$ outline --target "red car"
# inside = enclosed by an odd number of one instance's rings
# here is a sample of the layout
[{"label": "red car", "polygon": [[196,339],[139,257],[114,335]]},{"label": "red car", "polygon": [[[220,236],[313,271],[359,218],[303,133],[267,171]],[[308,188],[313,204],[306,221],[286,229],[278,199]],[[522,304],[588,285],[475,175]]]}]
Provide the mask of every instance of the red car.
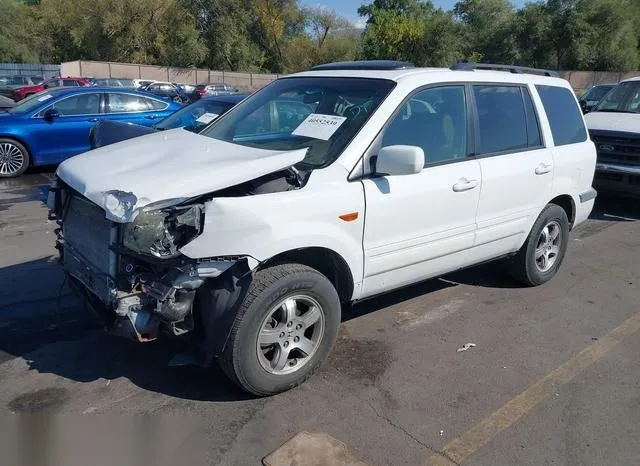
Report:
[{"label": "red car", "polygon": [[37,85],[25,86],[14,89],[11,94],[12,99],[17,102],[33,94],[44,91],[49,88],[60,87],[75,87],[90,86],[91,84],[88,79],[79,77],[54,77],[56,78],[51,78]]}]

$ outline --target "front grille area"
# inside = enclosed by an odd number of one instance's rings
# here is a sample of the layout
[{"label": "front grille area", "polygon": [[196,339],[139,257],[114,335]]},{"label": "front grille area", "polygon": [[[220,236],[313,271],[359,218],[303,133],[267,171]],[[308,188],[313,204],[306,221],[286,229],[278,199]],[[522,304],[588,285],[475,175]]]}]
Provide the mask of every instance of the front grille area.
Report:
[{"label": "front grille area", "polygon": [[65,269],[86,286],[104,302],[110,302],[110,291],[113,287],[117,257],[110,247],[117,240],[117,227],[105,218],[104,211],[96,205],[74,193],[69,200],[69,203],[62,222],[64,240],[63,259]]},{"label": "front grille area", "polygon": [[627,165],[636,165],[640,166],[640,134],[591,131],[591,138],[595,144],[598,155],[598,162],[605,163],[619,163]]}]

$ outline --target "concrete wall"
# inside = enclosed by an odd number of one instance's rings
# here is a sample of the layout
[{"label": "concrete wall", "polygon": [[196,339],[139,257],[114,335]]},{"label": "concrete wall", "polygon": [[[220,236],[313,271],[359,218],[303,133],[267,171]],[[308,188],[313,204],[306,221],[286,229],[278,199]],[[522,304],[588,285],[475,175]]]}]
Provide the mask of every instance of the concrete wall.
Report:
[{"label": "concrete wall", "polygon": [[[278,78],[276,74],[243,73],[219,71],[206,69],[164,67],[160,66],[88,61],[74,61],[61,64],[61,76],[82,76],[128,78],[143,78],[191,84],[196,84],[210,82],[223,82],[234,85],[244,90],[255,90]],[[565,71],[560,73],[563,78],[567,79],[578,94],[583,92],[596,84],[607,83],[616,83],[624,79],[635,76],[640,76],[640,72],[601,72],[579,71]]]},{"label": "concrete wall", "polygon": [[106,77],[123,78],[139,78],[190,84],[197,84],[211,82],[222,82],[236,86],[243,90],[257,90],[275,79],[279,76],[275,74],[241,73],[211,70],[207,69],[165,67],[160,66],[106,62],[86,61],[74,61],[61,63],[61,75],[68,76]]}]

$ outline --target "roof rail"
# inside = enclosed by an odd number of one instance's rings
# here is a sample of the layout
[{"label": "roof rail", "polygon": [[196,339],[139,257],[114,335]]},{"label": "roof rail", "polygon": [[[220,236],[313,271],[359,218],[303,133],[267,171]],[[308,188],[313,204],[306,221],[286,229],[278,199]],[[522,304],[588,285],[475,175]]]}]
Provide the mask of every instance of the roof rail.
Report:
[{"label": "roof rail", "polygon": [[404,61],[381,60],[363,60],[359,61],[348,61],[329,63],[315,66],[310,69],[314,71],[325,70],[398,70],[415,68],[415,64]]},{"label": "roof rail", "polygon": [[520,66],[514,65],[492,64],[478,63],[458,62],[449,69],[454,70],[461,70],[465,71],[482,70],[486,70],[505,71],[517,74],[521,73],[524,74],[532,74],[553,77],[559,77],[559,75],[556,71],[541,69]]}]

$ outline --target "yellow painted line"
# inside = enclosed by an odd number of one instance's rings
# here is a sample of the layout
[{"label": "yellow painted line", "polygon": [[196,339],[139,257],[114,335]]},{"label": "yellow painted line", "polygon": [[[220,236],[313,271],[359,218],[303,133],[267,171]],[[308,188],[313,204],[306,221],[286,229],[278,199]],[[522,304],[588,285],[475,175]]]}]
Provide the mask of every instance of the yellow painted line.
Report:
[{"label": "yellow painted line", "polygon": [[556,392],[558,386],[568,383],[577,375],[599,360],[609,351],[629,336],[640,330],[640,313],[636,313],[619,326],[581,351],[566,362],[532,385],[465,433],[448,443],[439,451],[443,454],[434,454],[427,458],[425,464],[432,466],[451,466],[454,462],[459,463],[473,454],[481,447],[489,442],[499,433],[512,425],[542,401]]}]

